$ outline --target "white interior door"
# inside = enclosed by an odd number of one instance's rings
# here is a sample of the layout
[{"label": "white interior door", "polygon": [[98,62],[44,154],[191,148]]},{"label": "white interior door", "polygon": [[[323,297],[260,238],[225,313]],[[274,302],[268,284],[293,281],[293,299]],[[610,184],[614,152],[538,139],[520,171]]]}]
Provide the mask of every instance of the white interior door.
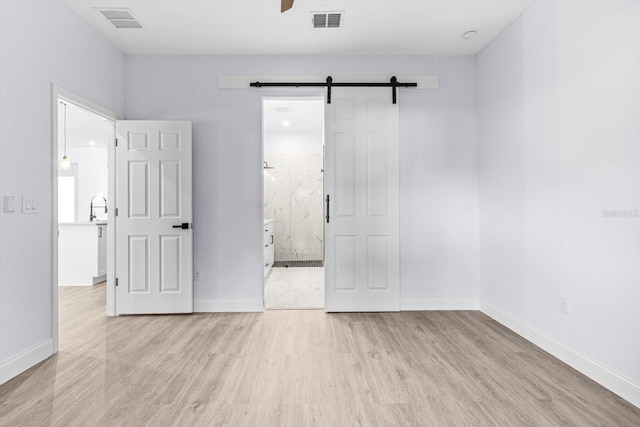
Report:
[{"label": "white interior door", "polygon": [[398,126],[399,112],[397,104],[392,104],[390,88],[337,88],[332,91],[332,103],[326,105],[325,174],[325,214],[330,217],[325,219],[325,311],[399,311],[399,147]]},{"label": "white interior door", "polygon": [[192,154],[191,121],[117,121],[116,126],[116,236],[116,314],[168,313],[189,313],[193,311],[192,220]]}]

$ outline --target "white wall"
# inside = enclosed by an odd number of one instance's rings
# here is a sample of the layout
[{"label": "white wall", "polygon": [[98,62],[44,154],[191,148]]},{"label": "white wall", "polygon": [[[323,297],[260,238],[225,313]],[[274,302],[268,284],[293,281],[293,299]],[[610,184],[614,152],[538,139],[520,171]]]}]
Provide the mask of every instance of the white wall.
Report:
[{"label": "white wall", "polygon": [[476,97],[475,62],[474,57],[358,57],[128,56],[126,60],[126,114],[128,119],[187,119],[193,121],[194,155],[194,265],[203,278],[195,284],[195,300],[237,301],[241,300],[262,301],[262,179],[261,100],[263,96],[305,96],[323,94],[316,90],[302,89],[218,90],[216,77],[223,75],[339,75],[347,76],[394,75],[440,75],[440,90],[400,90],[401,242],[401,299],[478,298]]},{"label": "white wall", "polygon": [[[640,53],[640,2],[588,1],[580,2],[537,2],[477,56],[478,86],[480,230],[480,297],[488,306],[549,337],[568,350],[620,375],[622,389],[628,385],[626,398],[640,403],[640,218]],[[560,313],[560,297],[569,299],[569,315]]]},{"label": "white wall", "polygon": [[266,130],[264,133],[264,153],[277,154],[323,154],[323,130],[313,131],[292,131],[294,132]]},{"label": "white wall", "polygon": [[53,1],[0,1],[0,194],[31,197],[37,200],[39,213],[34,215],[0,213],[0,366],[7,369],[16,356],[50,341],[52,336],[51,311],[52,278],[51,273],[52,219],[51,174],[52,154],[51,131],[51,83],[55,84],[118,113],[123,112],[123,97],[124,60],[122,55],[64,5]]}]

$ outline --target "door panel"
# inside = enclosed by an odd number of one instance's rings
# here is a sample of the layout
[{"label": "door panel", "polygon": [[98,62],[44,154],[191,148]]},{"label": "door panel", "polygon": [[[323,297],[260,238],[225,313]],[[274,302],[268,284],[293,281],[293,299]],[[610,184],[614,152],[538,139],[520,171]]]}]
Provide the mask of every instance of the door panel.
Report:
[{"label": "door panel", "polygon": [[128,277],[129,293],[140,293],[149,294],[149,235],[145,236],[128,236],[129,241],[128,250]]},{"label": "door panel", "polygon": [[162,235],[160,238],[160,259],[161,263],[160,288],[160,292],[180,292],[182,284],[180,274],[181,236],[170,236]]},{"label": "door panel", "polygon": [[172,160],[170,161],[160,161],[160,218],[180,218],[181,214],[180,209],[180,178],[181,172],[180,170],[181,162]]},{"label": "door panel", "polygon": [[389,279],[388,275],[389,269],[389,236],[367,236],[367,242],[368,286],[368,290],[389,290]]},{"label": "door panel", "polygon": [[118,211],[116,218],[116,275],[118,282],[116,289],[116,314],[167,313],[192,313],[193,302],[192,269],[192,230],[174,227],[185,223],[192,224],[191,122],[139,121],[120,121],[115,124],[118,143],[116,150],[116,207]]},{"label": "door panel", "polygon": [[335,291],[357,291],[357,236],[335,235],[333,244],[335,257],[331,260],[335,268]]},{"label": "door panel", "polygon": [[383,217],[387,216],[388,192],[387,185],[388,177],[386,164],[387,160],[387,142],[385,134],[367,134],[367,141],[366,153],[367,167],[366,175],[367,183],[367,210],[368,216],[378,216]]},{"label": "door panel", "polygon": [[335,155],[333,160],[333,164],[335,168],[335,179],[341,184],[336,187],[334,192],[335,208],[335,215],[338,217],[352,217],[355,215],[356,201],[356,178],[355,174],[356,168],[356,141],[355,134],[351,133],[336,133],[334,136],[335,143],[334,150]]},{"label": "door panel", "polygon": [[128,188],[128,194],[129,218],[149,218],[149,165],[147,161],[129,161],[128,164],[129,173],[127,178]]},{"label": "door panel", "polygon": [[325,225],[326,247],[325,272],[326,311],[399,311],[399,200],[398,105],[392,104],[387,90],[370,88],[339,88],[332,92],[332,103],[326,106],[325,179],[326,194],[329,198],[329,221]]}]

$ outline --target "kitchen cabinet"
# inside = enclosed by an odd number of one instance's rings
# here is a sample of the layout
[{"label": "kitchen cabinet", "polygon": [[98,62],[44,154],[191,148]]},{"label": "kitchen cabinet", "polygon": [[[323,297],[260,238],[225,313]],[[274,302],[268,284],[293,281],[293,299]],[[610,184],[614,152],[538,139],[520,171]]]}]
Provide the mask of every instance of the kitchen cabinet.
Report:
[{"label": "kitchen cabinet", "polygon": [[60,223],[58,227],[59,232],[58,241],[58,282],[60,286],[91,286],[106,280],[107,266],[107,225],[106,221],[94,222]]}]

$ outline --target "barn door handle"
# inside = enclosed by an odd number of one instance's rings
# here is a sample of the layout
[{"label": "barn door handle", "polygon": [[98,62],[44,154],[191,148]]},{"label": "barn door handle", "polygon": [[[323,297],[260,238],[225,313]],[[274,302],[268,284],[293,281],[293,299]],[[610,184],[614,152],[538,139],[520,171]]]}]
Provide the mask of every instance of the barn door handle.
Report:
[{"label": "barn door handle", "polygon": [[175,225],[174,224],[173,228],[184,229],[189,229],[189,223],[181,223],[183,224]]},{"label": "barn door handle", "polygon": [[330,197],[328,194],[326,197],[326,222],[329,223],[330,221]]}]

